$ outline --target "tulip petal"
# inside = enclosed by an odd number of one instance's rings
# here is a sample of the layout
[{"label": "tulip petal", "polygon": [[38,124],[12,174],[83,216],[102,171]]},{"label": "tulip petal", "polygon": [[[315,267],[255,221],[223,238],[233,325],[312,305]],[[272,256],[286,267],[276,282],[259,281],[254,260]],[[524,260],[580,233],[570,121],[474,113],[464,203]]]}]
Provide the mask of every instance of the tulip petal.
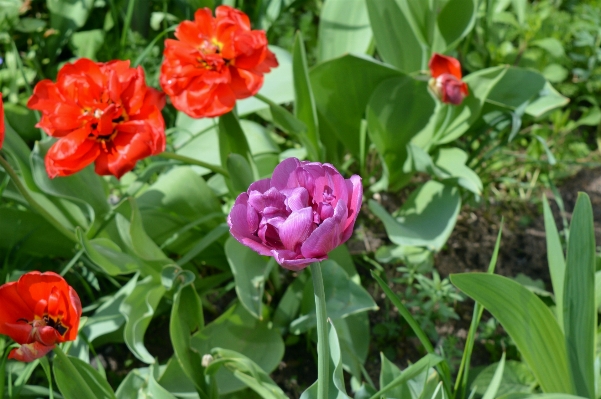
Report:
[{"label": "tulip petal", "polygon": [[339,201],[335,209],[334,216],[323,221],[311,234],[301,247],[301,253],[306,258],[321,258],[326,257],[329,252],[341,244],[342,226],[346,223],[347,215],[346,217],[347,209],[346,205],[343,201]]},{"label": "tulip petal", "polygon": [[[12,282],[0,286],[0,303],[3,303],[0,307],[0,334],[7,335],[11,337],[16,342],[22,344],[28,342],[31,330],[31,326],[26,321],[33,320],[34,316],[33,310],[21,297],[17,289],[17,282]],[[18,320],[23,320],[24,318],[25,322]]]},{"label": "tulip petal", "polygon": [[363,194],[362,180],[360,176],[354,174],[351,178],[346,180],[347,188],[350,197],[348,204],[348,214],[346,223],[344,227],[341,242],[343,243],[347,241],[352,234],[355,222],[361,207]]},{"label": "tulip petal", "polygon": [[460,80],[462,77],[461,66],[460,62],[456,59],[452,57],[446,56],[436,53],[434,53],[431,58],[429,62],[429,67],[432,77],[436,78],[444,73],[448,73]]},{"label": "tulip petal", "polygon": [[287,158],[278,164],[274,170],[271,180],[271,186],[278,190],[282,190],[288,188],[293,188],[296,186],[289,186],[288,183],[291,178],[291,176],[296,169],[301,166],[300,161],[295,158]]},{"label": "tulip petal", "polygon": [[279,228],[279,236],[281,241],[285,248],[292,251],[296,251],[298,246],[307,239],[314,229],[313,216],[313,212],[312,208],[308,207],[291,213]]},{"label": "tulip petal", "polygon": [[290,189],[282,190],[282,192],[286,197],[285,203],[289,211],[294,212],[309,206],[309,194],[306,188],[302,187],[297,187],[291,190]]},{"label": "tulip petal", "polygon": [[305,268],[312,263],[318,262],[326,259],[328,257],[316,258],[304,258],[300,255],[293,251],[283,250],[272,250],[272,254],[278,264],[287,269],[294,271],[299,271]]},{"label": "tulip petal", "polygon": [[9,354],[8,359],[12,359],[25,362],[30,362],[34,360],[38,359],[44,356],[54,348],[54,345],[50,346],[47,346],[37,342],[21,345],[20,347],[12,350]]}]

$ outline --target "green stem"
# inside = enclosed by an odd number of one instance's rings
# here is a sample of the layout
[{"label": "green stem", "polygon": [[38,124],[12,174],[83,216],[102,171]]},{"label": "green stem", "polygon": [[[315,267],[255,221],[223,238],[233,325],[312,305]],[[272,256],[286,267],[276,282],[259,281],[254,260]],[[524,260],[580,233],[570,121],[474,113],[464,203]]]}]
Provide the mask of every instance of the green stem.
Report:
[{"label": "green stem", "polygon": [[192,158],[184,156],[174,153],[165,151],[157,156],[167,159],[176,160],[188,164],[200,166],[210,170],[215,173],[221,174],[225,177],[229,177],[228,171],[219,166],[211,164]]},{"label": "green stem", "polygon": [[42,216],[60,232],[69,239],[74,242],[78,242],[78,241],[74,233],[66,228],[32,197],[21,181],[19,177],[9,163],[0,155],[0,164],[8,174],[16,187],[21,194],[35,211],[36,211]]},{"label": "green stem", "polygon": [[325,294],[322,276],[320,262],[310,264],[314,288],[314,293],[316,309],[318,345],[318,394],[317,399],[328,399],[329,375],[329,356],[330,358],[328,343],[327,316]]},{"label": "green stem", "polygon": [[67,373],[70,377],[76,384],[82,392],[82,397],[89,398],[93,398],[97,397],[92,390],[88,385],[85,380],[62,349],[57,345],[54,349],[55,354],[60,361],[64,363],[64,366],[67,371]]}]

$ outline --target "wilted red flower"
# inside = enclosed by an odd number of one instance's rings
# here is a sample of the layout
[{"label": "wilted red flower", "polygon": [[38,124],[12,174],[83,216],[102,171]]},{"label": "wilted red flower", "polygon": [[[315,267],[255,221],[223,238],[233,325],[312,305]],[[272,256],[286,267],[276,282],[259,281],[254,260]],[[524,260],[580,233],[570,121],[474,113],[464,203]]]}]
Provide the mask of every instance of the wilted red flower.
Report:
[{"label": "wilted red flower", "polygon": [[351,237],[356,219],[361,206],[363,189],[360,176],[354,175],[349,179],[345,179],[332,165],[315,162],[301,161],[295,158],[288,158],[280,163],[274,170],[272,178],[265,179],[252,183],[247,191],[238,196],[228,218],[231,233],[238,241],[262,255],[273,256],[280,265],[291,270],[300,270],[312,263],[326,259],[329,252],[346,241]]},{"label": "wilted red flower", "polygon": [[164,122],[161,112],[165,102],[163,94],[157,90],[146,86],[144,72],[141,67],[129,68],[129,61],[113,61],[106,63],[97,63],[87,59],[79,59],[74,64],[66,63],[58,73],[56,84],[48,79],[38,82],[28,103],[28,108],[42,111],[42,118],[36,126],[43,129],[50,136],[60,138],[47,153],[45,163],[50,178],[71,175],[95,161],[95,170],[97,174],[120,176],[133,169],[138,160],[164,151],[165,143]]},{"label": "wilted red flower", "polygon": [[466,83],[461,80],[462,78],[461,66],[458,60],[452,57],[446,56],[434,52],[429,62],[429,66],[432,78],[429,85],[432,90],[441,101],[445,103],[450,103],[458,106],[468,94],[468,88]]},{"label": "wilted red flower", "polygon": [[0,93],[0,148],[1,150],[3,144],[5,132],[4,117],[4,111],[3,106],[2,93]]},{"label": "wilted red flower", "polygon": [[248,16],[242,12],[228,6],[219,6],[216,10],[216,18],[212,17],[211,10],[207,8],[196,10],[194,21],[184,21],[176,28],[175,35],[178,40],[167,39],[165,43],[164,60],[161,68],[160,83],[164,91],[169,95],[174,106],[194,118],[219,116],[232,110],[236,100],[245,98],[255,95],[261,87],[264,79],[263,75],[278,65],[276,57],[267,47],[265,31],[251,30]]},{"label": "wilted red flower", "polygon": [[73,288],[59,275],[53,272],[41,273],[37,271],[27,273],[20,277],[18,281],[4,284],[0,288],[0,334],[7,335],[22,346],[11,351],[9,358],[28,362],[43,356],[51,350],[56,343],[75,340],[77,336],[82,309],[79,297]]}]

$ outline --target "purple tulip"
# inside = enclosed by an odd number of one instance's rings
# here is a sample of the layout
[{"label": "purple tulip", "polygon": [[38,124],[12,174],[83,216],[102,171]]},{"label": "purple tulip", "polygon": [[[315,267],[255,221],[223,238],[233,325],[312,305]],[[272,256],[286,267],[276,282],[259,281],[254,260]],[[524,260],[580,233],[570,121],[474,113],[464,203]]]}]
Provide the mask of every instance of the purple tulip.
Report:
[{"label": "purple tulip", "polygon": [[312,263],[326,259],[329,252],[349,239],[352,234],[355,221],[361,206],[363,193],[361,177],[354,175],[349,179],[345,179],[332,165],[298,160],[294,158],[288,158],[280,163],[274,170],[272,178],[265,179],[252,183],[247,192],[238,196],[228,218],[231,233],[238,241],[262,255],[273,256],[280,265],[290,270],[300,270]]}]

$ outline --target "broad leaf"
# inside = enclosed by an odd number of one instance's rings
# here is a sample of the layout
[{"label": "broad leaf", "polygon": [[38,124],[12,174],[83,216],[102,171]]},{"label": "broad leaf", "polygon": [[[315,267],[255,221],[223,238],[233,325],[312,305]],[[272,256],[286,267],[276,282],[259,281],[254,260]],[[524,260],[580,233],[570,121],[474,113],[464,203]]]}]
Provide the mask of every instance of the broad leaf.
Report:
[{"label": "broad leaf", "polygon": [[498,319],[515,343],[524,360],[532,370],[544,392],[572,393],[572,385],[569,377],[567,355],[564,337],[558,324],[552,312],[537,296],[520,284],[507,278],[496,275],[472,273],[451,275],[451,281],[461,290],[484,306],[494,317]]}]

